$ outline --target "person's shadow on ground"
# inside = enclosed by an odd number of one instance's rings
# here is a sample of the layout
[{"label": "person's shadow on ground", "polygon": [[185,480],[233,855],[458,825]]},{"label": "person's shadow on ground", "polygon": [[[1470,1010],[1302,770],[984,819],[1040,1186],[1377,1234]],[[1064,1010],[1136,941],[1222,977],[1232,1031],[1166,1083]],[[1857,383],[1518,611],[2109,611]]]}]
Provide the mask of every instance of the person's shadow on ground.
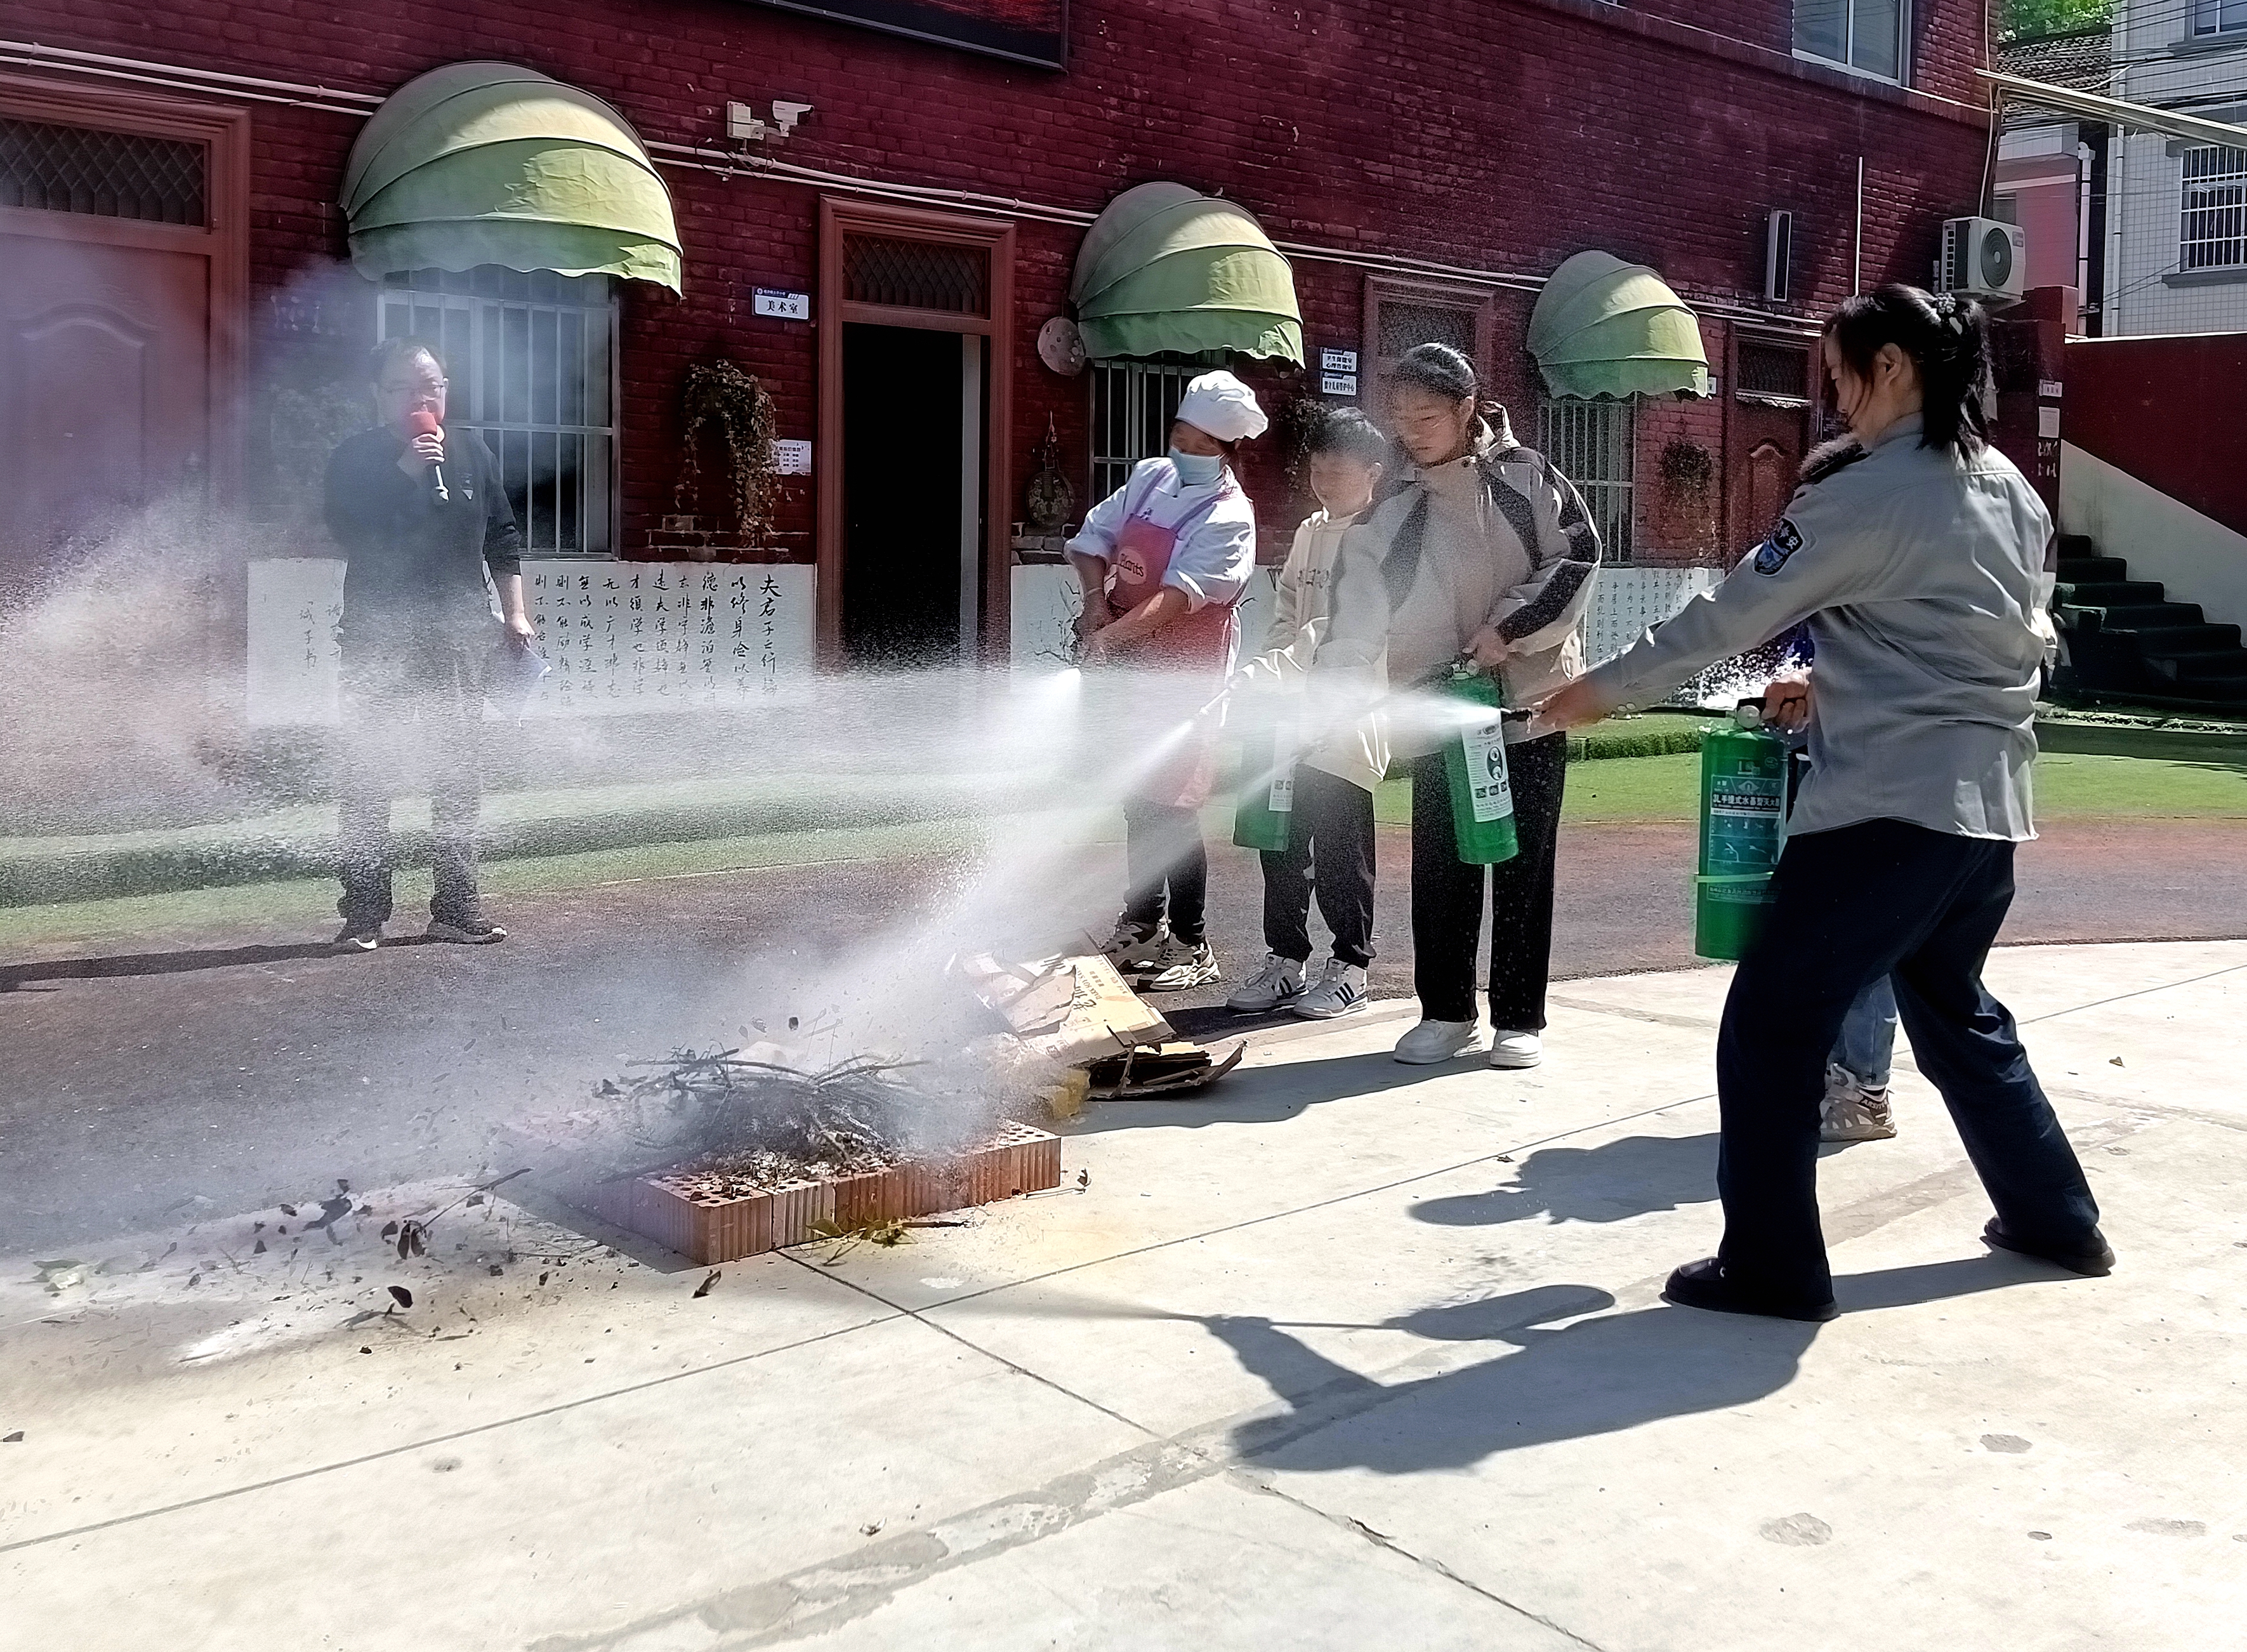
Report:
[{"label": "person's shadow on ground", "polygon": [[1591,1147],[1549,1146],[1533,1150],[1520,1161],[1512,1181],[1488,1191],[1425,1199],[1410,1207],[1415,1219],[1439,1225],[1468,1226],[1492,1225],[1542,1215],[1549,1221],[1614,1222],[1637,1215],[1712,1201],[1716,1196],[1717,1136],[1714,1132],[1683,1137],[1631,1135]]},{"label": "person's shadow on ground", "polygon": [[[1481,1301],[1423,1310],[1389,1323],[1432,1339],[1505,1341],[1520,1351],[1428,1376],[1386,1383],[1332,1362],[1268,1319],[1238,1316],[1197,1316],[1288,1409],[1248,1421],[1233,1430],[1238,1455],[1274,1469],[1305,1472],[1361,1467],[1388,1475],[1465,1468],[1505,1451],[1620,1431],[1649,1422],[1740,1405],[1769,1396],[1793,1380],[1820,1327],[1660,1306],[1581,1320],[1614,1302],[1595,1287],[1552,1285]],[[2041,1273],[2017,1259],[1992,1255],[1838,1277],[1835,1292],[1846,1312],[1933,1301],[2033,1280]]]},{"label": "person's shadow on ground", "polygon": [[[331,941],[297,943],[257,944],[221,948],[184,949],[169,952],[62,959],[0,966],[0,993],[17,991],[41,982],[153,976],[322,958],[359,958],[361,954],[343,952]],[[384,939],[385,950],[432,944],[427,936],[407,933]]]}]

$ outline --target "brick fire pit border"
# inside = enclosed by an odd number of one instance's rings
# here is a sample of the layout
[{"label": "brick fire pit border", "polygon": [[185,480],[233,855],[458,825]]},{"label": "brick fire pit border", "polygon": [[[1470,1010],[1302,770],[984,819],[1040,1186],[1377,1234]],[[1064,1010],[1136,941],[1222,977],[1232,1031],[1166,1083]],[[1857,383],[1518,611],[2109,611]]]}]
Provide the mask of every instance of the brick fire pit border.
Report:
[{"label": "brick fire pit border", "polygon": [[846,1229],[987,1204],[1017,1195],[1061,1185],[1060,1137],[1010,1121],[988,1143],[950,1157],[908,1163],[884,1171],[791,1184],[771,1191],[729,1198],[689,1196],[683,1176],[659,1176],[599,1183],[586,1191],[586,1204],[604,1219],[706,1265],[728,1261],[816,1239],[815,1225]]}]

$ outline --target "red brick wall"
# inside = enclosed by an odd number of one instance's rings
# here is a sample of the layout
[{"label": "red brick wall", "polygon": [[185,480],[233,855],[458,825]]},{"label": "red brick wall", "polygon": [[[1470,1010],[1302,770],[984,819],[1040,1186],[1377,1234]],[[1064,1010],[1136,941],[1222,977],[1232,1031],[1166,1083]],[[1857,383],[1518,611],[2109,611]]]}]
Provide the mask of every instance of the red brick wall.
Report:
[{"label": "red brick wall", "polygon": [[[1973,205],[1985,132],[1952,106],[1793,65],[1787,0],[1655,1],[1632,10],[1579,0],[1311,0],[1277,9],[1156,0],[1078,0],[1067,74],[1050,74],[727,0],[399,0],[380,7],[270,0],[14,0],[6,32],[43,43],[381,94],[435,65],[476,56],[520,61],[608,98],[650,141],[717,142],[726,100],[803,99],[816,107],[779,158],[831,171],[1096,210],[1127,185],[1164,176],[1243,201],[1276,239],[1538,275],[1588,246],[1656,264],[1688,297],[1757,304],[1766,206],[1796,210],[1799,309],[1807,316],[1849,290],[1856,158],[1867,157],[1864,278],[1926,281],[1941,218]],[[816,192],[796,184],[667,169],[687,255],[686,297],[637,287],[625,299],[625,546],[640,543],[672,481],[676,387],[689,361],[722,352],[763,378],[777,399],[783,436],[814,434],[813,330],[749,316],[749,288],[815,286]],[[345,251],[333,197],[356,119],[256,103],[254,264],[262,290]],[[1086,386],[1037,365],[1033,335],[1044,317],[1060,312],[1080,229],[1024,219],[1018,239],[1014,456],[1017,489],[1050,416],[1079,468],[1086,449]],[[1916,80],[1934,98],[1971,101],[1986,21],[1985,0],[1920,0]],[[1308,343],[1356,345],[1364,272],[1336,263],[1296,262]],[[1527,437],[1535,372],[1521,345],[1530,297],[1500,295],[1499,394],[1519,404]],[[799,478],[782,527],[808,531],[810,488]],[[1269,500],[1281,494],[1267,455],[1250,476]],[[1707,409],[1676,415],[1708,436],[1722,421]]]}]

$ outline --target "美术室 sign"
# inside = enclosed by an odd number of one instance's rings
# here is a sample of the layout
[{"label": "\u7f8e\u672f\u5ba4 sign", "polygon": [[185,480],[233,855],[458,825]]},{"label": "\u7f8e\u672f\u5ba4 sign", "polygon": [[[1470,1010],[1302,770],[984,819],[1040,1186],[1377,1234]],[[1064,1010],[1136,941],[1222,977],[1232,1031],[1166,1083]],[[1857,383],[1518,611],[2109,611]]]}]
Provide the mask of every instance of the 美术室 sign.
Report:
[{"label": "\u7f8e\u672f\u5ba4 sign", "polygon": [[795,320],[809,320],[811,312],[810,299],[809,293],[757,288],[753,290],[753,313],[758,316]]}]

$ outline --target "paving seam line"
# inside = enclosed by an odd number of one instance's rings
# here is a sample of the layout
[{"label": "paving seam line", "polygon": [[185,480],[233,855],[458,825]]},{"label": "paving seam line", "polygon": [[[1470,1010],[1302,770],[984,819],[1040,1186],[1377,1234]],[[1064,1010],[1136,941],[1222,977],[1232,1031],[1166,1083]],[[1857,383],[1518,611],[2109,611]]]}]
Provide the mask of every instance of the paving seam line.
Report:
[{"label": "paving seam line", "polygon": [[0,1543],[0,1555],[83,1536],[255,1493],[338,1471],[361,1466],[598,1404],[827,1341],[906,1316],[901,1310],[883,1318],[855,1323],[716,1362],[473,1425],[263,1479],[65,1529]]}]

